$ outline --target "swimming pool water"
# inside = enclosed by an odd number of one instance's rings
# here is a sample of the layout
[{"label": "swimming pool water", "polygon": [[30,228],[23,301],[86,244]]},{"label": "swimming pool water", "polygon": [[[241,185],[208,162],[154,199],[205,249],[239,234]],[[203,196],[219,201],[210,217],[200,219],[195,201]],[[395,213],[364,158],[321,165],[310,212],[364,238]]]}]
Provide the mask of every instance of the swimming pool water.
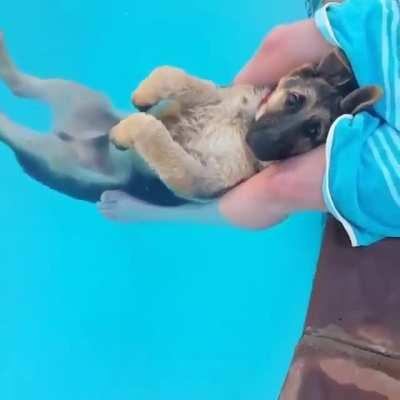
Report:
[{"label": "swimming pool water", "polygon": [[[287,223],[266,232],[251,233],[232,229],[176,224],[117,225],[102,219],[92,205],[69,199],[42,186],[24,175],[8,149],[0,143],[0,218],[2,230],[0,248],[0,399],[5,400],[254,400],[276,399],[303,323],[320,243],[321,215],[306,214],[293,217]],[[305,17],[303,1],[269,2],[254,0],[234,3],[223,0],[181,1],[177,0],[144,2],[133,1],[69,0],[21,0],[17,2],[3,2],[0,17],[0,28],[5,32],[9,49],[21,68],[38,76],[57,76],[78,81],[108,94],[119,108],[130,110],[130,92],[156,65],[169,64],[182,67],[194,74],[228,84],[271,26]],[[49,125],[49,111],[43,104],[12,98],[2,84],[0,88],[0,110],[16,120],[45,132]]]}]

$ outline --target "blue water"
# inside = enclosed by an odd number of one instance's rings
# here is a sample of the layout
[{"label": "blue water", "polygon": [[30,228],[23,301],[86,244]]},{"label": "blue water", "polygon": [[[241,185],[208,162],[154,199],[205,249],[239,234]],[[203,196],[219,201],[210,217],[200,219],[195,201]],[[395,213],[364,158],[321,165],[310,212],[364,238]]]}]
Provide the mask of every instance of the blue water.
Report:
[{"label": "blue water", "polygon": [[[0,245],[0,400],[263,400],[277,397],[303,324],[320,242],[321,216],[313,214],[298,215],[279,227],[260,233],[174,224],[116,225],[102,219],[93,206],[67,198],[49,190],[24,175],[7,148],[0,144],[0,217],[2,233]],[[20,67],[30,73],[41,76],[57,76],[75,80],[107,93],[118,107],[129,110],[130,91],[157,65],[170,64],[183,67],[192,73],[223,83],[229,83],[264,35],[273,25],[305,17],[303,1],[289,0],[285,2],[205,0],[183,2],[179,0],[140,2],[133,0],[104,1],[100,0],[21,0],[1,2],[0,27],[6,33],[9,49]],[[13,98],[2,85],[0,91],[0,110],[16,120],[42,131],[49,128],[49,111],[43,104]]]}]

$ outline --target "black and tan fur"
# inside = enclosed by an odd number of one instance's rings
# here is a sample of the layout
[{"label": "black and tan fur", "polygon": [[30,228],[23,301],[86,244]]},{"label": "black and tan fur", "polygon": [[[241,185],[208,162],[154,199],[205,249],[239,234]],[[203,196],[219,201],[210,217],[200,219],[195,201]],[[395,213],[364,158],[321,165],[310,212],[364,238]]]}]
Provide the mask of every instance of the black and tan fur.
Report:
[{"label": "black and tan fur", "polygon": [[318,66],[306,65],[283,77],[276,88],[259,88],[244,85],[220,88],[210,82],[195,78],[178,69],[167,67],[157,69],[139,87],[133,94],[133,102],[138,108],[151,109],[149,113],[134,114],[121,122],[112,130],[111,139],[120,148],[130,148],[144,159],[151,172],[158,177],[178,196],[191,200],[207,200],[220,194],[250,177],[273,162],[306,152],[323,143],[334,120],[342,114],[357,112],[371,105],[380,98],[380,90],[375,87],[357,88],[353,75],[341,53],[335,51],[328,55]]}]

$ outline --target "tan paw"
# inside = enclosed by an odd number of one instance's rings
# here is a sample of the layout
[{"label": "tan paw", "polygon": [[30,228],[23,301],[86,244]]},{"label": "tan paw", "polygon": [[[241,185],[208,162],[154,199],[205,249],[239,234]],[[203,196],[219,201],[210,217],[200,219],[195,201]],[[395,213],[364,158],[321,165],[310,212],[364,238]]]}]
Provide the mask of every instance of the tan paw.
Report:
[{"label": "tan paw", "polygon": [[149,137],[154,129],[158,129],[160,122],[150,115],[143,113],[137,113],[123,120],[110,131],[110,139],[118,149],[123,150],[134,148],[135,144],[140,138]]},{"label": "tan paw", "polygon": [[132,103],[139,109],[146,109],[156,104],[161,100],[168,98],[179,92],[185,87],[187,80],[187,75],[183,70],[176,68],[165,66],[166,67],[161,67],[154,70],[149,77],[142,82],[132,96]]}]

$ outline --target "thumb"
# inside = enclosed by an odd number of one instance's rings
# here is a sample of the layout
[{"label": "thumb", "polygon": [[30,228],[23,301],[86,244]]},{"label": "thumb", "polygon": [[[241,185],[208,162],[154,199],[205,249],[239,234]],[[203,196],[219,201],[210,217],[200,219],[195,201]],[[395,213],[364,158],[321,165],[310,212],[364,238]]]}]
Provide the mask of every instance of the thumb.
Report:
[{"label": "thumb", "polygon": [[269,61],[267,55],[263,52],[258,52],[243,68],[235,78],[235,84],[251,84],[256,85],[271,84],[268,73]]}]

